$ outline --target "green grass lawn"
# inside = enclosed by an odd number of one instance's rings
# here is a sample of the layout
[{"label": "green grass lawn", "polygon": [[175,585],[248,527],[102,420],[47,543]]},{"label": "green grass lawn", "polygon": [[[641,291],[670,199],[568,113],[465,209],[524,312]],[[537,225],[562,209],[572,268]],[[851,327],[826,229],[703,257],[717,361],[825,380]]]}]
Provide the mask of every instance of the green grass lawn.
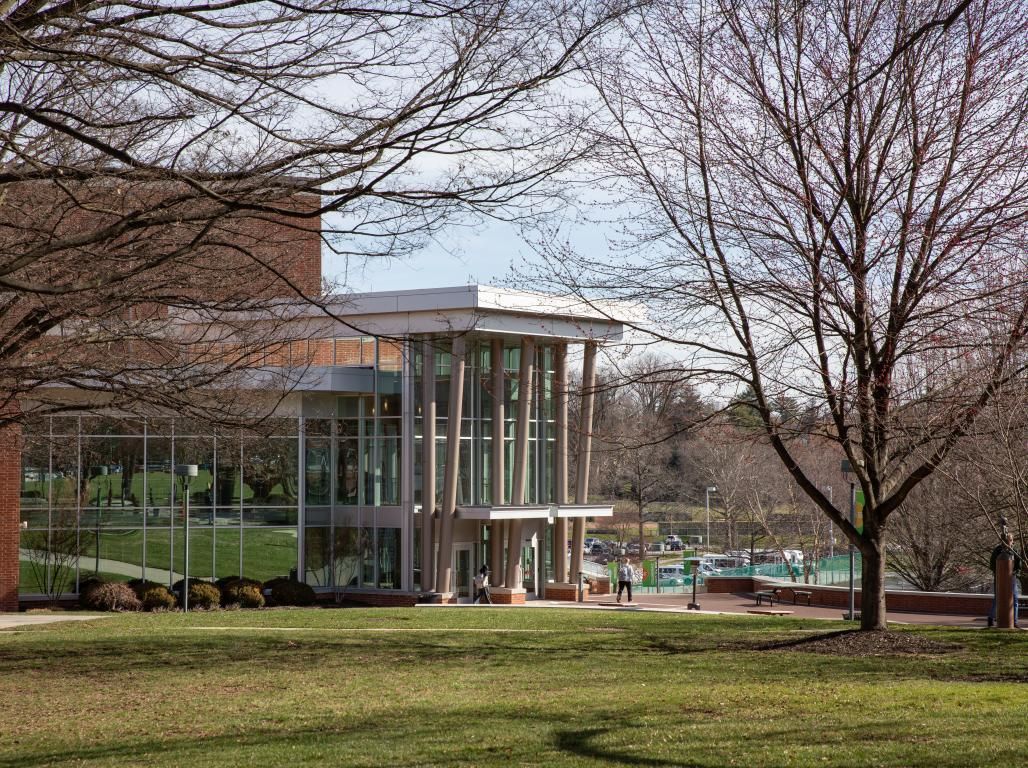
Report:
[{"label": "green grass lawn", "polygon": [[842,626],[814,621],[540,609],[370,609],[366,610],[287,610],[127,616],[0,634],[0,700],[4,705],[0,767],[75,766],[554,766],[850,766],[883,765],[922,766],[1021,765],[1028,753],[1028,655],[1023,634],[921,628],[914,631],[963,647],[943,656],[848,658],[760,648],[773,639],[796,638]]}]

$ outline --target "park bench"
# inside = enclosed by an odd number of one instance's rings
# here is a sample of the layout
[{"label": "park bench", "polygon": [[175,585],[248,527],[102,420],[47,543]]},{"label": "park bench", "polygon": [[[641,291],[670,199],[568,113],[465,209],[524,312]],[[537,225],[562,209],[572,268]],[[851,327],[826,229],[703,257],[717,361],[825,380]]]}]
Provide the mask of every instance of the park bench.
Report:
[{"label": "park bench", "polygon": [[765,599],[772,608],[773,608],[775,600],[780,600],[778,589],[768,590],[756,591],[754,594],[757,606],[760,606]]},{"label": "park bench", "polygon": [[799,599],[805,599],[806,605],[810,606],[812,603],[812,591],[792,588],[784,588],[775,591],[781,592],[787,590],[792,592],[792,601],[794,605],[797,605]]},{"label": "park bench", "polygon": [[812,591],[786,587],[766,590],[756,591],[754,594],[758,607],[765,599],[770,606],[774,606],[775,601],[781,602],[785,592],[790,592],[792,596],[792,601],[795,606],[800,599],[804,599],[809,607],[812,603]]}]

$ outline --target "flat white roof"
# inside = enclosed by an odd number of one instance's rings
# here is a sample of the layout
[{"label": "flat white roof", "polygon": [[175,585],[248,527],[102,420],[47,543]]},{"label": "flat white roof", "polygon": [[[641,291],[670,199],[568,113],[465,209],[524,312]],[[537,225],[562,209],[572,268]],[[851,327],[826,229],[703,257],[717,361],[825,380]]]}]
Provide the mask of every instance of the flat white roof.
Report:
[{"label": "flat white roof", "polygon": [[[624,328],[620,317],[632,314],[629,307],[611,303],[588,304],[579,298],[480,285],[350,294],[333,297],[328,304],[330,312],[345,322],[340,335],[366,334],[383,336],[472,331],[499,334],[547,336],[571,339],[621,340]],[[321,312],[312,308],[307,317]]]}]

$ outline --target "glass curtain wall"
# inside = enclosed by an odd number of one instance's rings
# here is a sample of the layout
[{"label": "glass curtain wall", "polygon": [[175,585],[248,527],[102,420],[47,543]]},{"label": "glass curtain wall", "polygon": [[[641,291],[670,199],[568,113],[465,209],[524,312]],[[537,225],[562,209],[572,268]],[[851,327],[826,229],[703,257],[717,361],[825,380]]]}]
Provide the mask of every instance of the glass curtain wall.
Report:
[{"label": "glass curtain wall", "polygon": [[96,572],[109,580],[143,579],[171,585],[184,575],[186,488],[174,472],[175,464],[197,464],[199,473],[188,485],[190,577],[210,579],[238,575],[265,580],[295,572],[297,557],[298,420],[274,419],[265,434],[217,434],[208,426],[188,419],[76,416],[45,418],[26,425],[21,477],[22,532],[20,592],[27,594],[57,594],[75,592],[81,579]]},{"label": "glass curtain wall", "polygon": [[403,347],[397,342],[369,339],[374,344],[376,367],[374,392],[339,393],[336,399],[336,419],[308,419],[305,423],[305,579],[313,588],[355,588],[400,589],[402,585],[401,493],[403,472],[401,463],[403,384]]},{"label": "glass curtain wall", "polygon": [[[522,390],[518,378],[520,362],[520,345],[509,342],[504,347],[504,388],[500,396],[504,397],[505,417],[502,449],[505,453],[504,499],[493,499],[491,469],[495,438],[492,427],[493,383],[490,340],[484,339],[479,342],[469,342],[466,367],[458,483],[458,505],[502,505],[510,499],[518,402]],[[527,503],[549,503],[554,499],[553,469],[555,430],[555,408],[553,400],[554,354],[552,346],[538,346],[533,383],[535,390],[529,428],[528,475],[526,497]],[[449,417],[450,342],[446,339],[438,339],[435,346],[437,496],[441,494],[444,474],[446,424]],[[424,431],[422,408],[423,355],[420,342],[414,345],[415,446],[415,504],[423,504],[421,454]]]}]

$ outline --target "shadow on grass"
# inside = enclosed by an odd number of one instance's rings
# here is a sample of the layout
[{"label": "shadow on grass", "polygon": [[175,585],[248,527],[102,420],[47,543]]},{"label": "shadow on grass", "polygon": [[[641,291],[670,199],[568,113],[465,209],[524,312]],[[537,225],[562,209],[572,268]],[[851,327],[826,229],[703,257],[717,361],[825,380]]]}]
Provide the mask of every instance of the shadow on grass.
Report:
[{"label": "shadow on grass", "polygon": [[554,741],[557,749],[575,755],[618,765],[659,766],[679,766],[686,768],[701,764],[690,762],[669,762],[665,759],[658,759],[623,753],[594,744],[595,740],[611,732],[613,728],[590,728],[584,729],[557,731]]}]

